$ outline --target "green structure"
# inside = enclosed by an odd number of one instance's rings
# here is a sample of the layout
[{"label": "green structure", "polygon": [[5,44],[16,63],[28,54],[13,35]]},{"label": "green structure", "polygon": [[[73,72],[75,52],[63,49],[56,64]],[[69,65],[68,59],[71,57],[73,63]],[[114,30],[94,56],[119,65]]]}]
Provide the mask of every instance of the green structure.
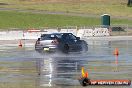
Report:
[{"label": "green structure", "polygon": [[101,17],[101,25],[104,27],[109,27],[110,25],[110,15],[106,14],[103,14]]},{"label": "green structure", "polygon": [[128,0],[128,1],[127,5],[130,6],[132,5],[132,0]]}]

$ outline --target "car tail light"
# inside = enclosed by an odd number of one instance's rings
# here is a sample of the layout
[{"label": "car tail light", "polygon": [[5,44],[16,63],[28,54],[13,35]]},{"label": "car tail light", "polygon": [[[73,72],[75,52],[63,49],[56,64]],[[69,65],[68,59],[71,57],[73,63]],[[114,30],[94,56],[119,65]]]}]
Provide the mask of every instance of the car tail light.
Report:
[{"label": "car tail light", "polygon": [[58,40],[56,39],[51,42],[51,43],[56,45],[59,44]]},{"label": "car tail light", "polygon": [[40,44],[40,41],[37,41],[36,44]]}]

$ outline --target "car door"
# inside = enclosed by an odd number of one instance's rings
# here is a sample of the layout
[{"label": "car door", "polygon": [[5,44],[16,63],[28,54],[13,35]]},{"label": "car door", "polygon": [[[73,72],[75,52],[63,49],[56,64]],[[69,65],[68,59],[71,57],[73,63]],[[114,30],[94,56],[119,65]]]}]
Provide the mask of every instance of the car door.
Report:
[{"label": "car door", "polygon": [[76,49],[77,45],[77,40],[75,36],[73,34],[69,33],[66,38],[67,38],[67,41],[70,47],[70,48],[75,49]]}]

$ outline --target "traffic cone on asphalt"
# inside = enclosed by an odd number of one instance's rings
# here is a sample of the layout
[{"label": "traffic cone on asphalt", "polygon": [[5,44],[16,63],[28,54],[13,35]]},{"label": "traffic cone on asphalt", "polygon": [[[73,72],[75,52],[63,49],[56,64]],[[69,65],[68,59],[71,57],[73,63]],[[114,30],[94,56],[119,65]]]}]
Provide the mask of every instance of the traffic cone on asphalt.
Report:
[{"label": "traffic cone on asphalt", "polygon": [[119,55],[119,51],[118,48],[115,48],[114,53],[113,54],[117,56]]},{"label": "traffic cone on asphalt", "polygon": [[81,70],[82,76],[82,77],[87,78],[88,78],[88,72],[86,72],[85,73],[84,68],[83,66]]},{"label": "traffic cone on asphalt", "polygon": [[91,84],[91,82],[89,78],[88,77],[88,71],[86,72],[84,71],[84,67],[82,67],[81,72],[82,74],[80,75],[82,75],[80,79],[79,77],[79,81],[82,86],[86,86]]},{"label": "traffic cone on asphalt", "polygon": [[19,43],[19,47],[22,47],[22,43],[20,39]]}]

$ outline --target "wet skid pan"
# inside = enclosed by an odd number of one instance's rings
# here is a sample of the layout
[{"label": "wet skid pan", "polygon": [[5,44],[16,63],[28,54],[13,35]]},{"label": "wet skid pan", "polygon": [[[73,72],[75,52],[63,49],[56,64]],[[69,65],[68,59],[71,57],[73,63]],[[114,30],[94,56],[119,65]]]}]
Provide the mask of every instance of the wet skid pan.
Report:
[{"label": "wet skid pan", "polygon": [[[90,77],[90,78],[95,79],[130,79],[131,73],[132,71],[128,71],[131,69],[129,68],[128,70],[127,66],[125,67],[123,67],[123,64],[127,63],[124,61],[119,61],[120,65],[115,64],[115,62],[111,60],[107,60],[103,61],[95,60],[91,61],[91,60],[80,61],[76,60],[77,58],[78,57],[74,58],[67,58],[67,60],[61,60],[56,62],[56,63],[54,62],[49,62],[48,65],[47,65],[41,68],[46,69],[42,71],[41,74],[42,77],[41,78],[42,82],[41,80],[41,85],[44,85],[49,84],[46,79],[47,78],[48,80],[49,78],[50,86],[52,85],[53,86],[61,84],[61,85],[65,85],[70,86],[68,85],[76,86],[78,85],[79,87],[78,81],[77,81],[80,76],[80,70],[81,66],[84,66],[89,73]],[[51,68],[50,70],[50,64],[54,65],[53,66],[52,70]],[[58,63],[60,62],[68,62],[66,63]],[[87,62],[89,64],[87,64],[83,62]],[[47,68],[43,68],[47,66],[48,66]],[[75,62],[75,63],[71,63],[71,62]],[[132,65],[127,65],[130,66]],[[51,61],[51,59],[49,60]],[[54,58],[53,60],[55,60]],[[74,66],[72,65],[74,64]],[[45,79],[44,77],[45,77],[46,77]],[[47,82],[47,83],[44,83],[46,82]]]},{"label": "wet skid pan", "polygon": [[[1,46],[0,65],[0,87],[7,88],[50,88],[48,87],[55,88],[62,87],[71,88],[75,87],[77,88],[81,88],[81,86],[78,81],[79,76],[80,78],[81,72],[81,67],[84,66],[85,68],[89,73],[89,77],[92,79],[128,79],[132,80],[132,66],[131,61],[132,63],[130,52],[132,51],[131,48],[129,48],[132,43],[130,42],[129,42],[127,47],[126,44],[128,44],[123,42],[125,41],[120,42],[116,41],[117,42],[111,42],[110,46],[106,44],[104,45],[90,45],[87,54],[72,54],[72,53],[64,55],[60,54],[40,54],[34,50],[34,47],[24,47],[20,49],[20,48],[14,46],[10,46],[10,48],[3,48],[3,46]],[[119,46],[120,54],[118,58],[118,62],[116,61],[116,57],[112,55],[112,53],[115,47]],[[98,86],[89,86],[92,88],[112,88],[114,87],[108,86],[103,87]],[[123,88],[125,87],[121,87],[115,86],[114,88]],[[124,88],[131,88],[132,86],[128,86]],[[120,45],[120,43],[125,43]]]},{"label": "wet skid pan", "polygon": [[36,78],[37,80],[36,73],[37,75],[36,69],[34,65],[34,62],[25,61],[27,62],[21,61],[1,61],[0,64],[0,87],[3,88],[27,88],[32,86],[32,88],[35,88],[36,84]]}]

